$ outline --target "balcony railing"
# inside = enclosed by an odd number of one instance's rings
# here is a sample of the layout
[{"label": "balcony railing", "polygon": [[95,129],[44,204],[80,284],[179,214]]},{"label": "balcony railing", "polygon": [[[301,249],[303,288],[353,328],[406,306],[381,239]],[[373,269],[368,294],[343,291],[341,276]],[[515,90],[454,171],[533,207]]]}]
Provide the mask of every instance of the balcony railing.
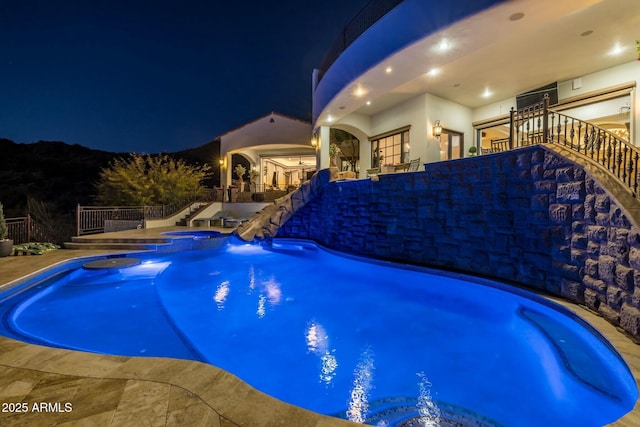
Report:
[{"label": "balcony railing", "polygon": [[33,219],[30,215],[23,217],[5,218],[8,230],[8,237],[13,240],[15,245],[31,242],[52,242],[52,240],[43,229],[43,227],[35,221]]},{"label": "balcony railing", "polygon": [[548,108],[549,100],[546,96],[542,102],[520,110],[511,109],[510,126],[510,135],[503,144],[504,149],[525,146],[540,143],[548,143],[559,144],[585,156],[602,166],[621,183],[628,188],[633,196],[637,198],[640,158],[640,150],[626,140],[612,133],[593,124]]},{"label": "balcony railing", "polygon": [[398,5],[404,0],[372,0],[344,27],[325,56],[318,73],[318,82],[339,56],[365,31],[374,24],[381,18]]}]

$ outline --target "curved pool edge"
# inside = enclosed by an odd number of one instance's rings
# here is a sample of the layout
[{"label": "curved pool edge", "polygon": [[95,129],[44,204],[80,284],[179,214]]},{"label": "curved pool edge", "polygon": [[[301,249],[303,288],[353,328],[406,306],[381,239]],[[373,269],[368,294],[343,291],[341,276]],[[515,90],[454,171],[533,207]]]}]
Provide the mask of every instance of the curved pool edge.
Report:
[{"label": "curved pool edge", "polygon": [[[208,419],[213,426],[229,422],[239,426],[262,426],[281,425],[286,420],[295,420],[295,425],[316,426],[353,426],[357,424],[312,412],[275,399],[253,388],[230,373],[205,363],[167,358],[149,358],[114,356],[60,349],[28,344],[0,336],[0,368],[3,383],[11,385],[14,378],[24,388],[26,383],[33,382],[32,393],[42,383],[42,390],[36,392],[38,400],[30,400],[29,396],[3,397],[2,402],[26,402],[30,405],[41,402],[70,402],[73,408],[70,412],[50,413],[0,413],[0,420],[3,426],[48,424],[55,419],[55,423],[92,420],[97,425],[112,425],[118,421],[128,424],[143,420],[152,425],[194,425]],[[65,389],[65,397],[61,400],[59,387],[57,393],[52,389],[50,398],[46,396],[47,383],[68,387],[68,383],[76,384],[76,389]]]},{"label": "curved pool edge", "polygon": [[[115,425],[115,419],[132,424],[137,420],[158,418],[158,425],[183,425],[191,420],[211,420],[211,425],[220,425],[229,422],[239,426],[283,425],[286,420],[311,426],[347,426],[356,424],[314,413],[288,404],[257,391],[231,374],[205,363],[163,358],[144,358],[103,355],[38,346],[0,336],[0,377],[3,389],[13,391],[4,393],[1,402],[50,402],[59,402],[61,394],[57,387],[51,387],[52,382],[73,385],[63,393],[65,401],[75,402],[72,413],[36,413],[16,414],[0,413],[0,424],[5,425],[36,425],[50,424],[54,416],[56,423],[85,420],[99,426]],[[97,255],[97,251],[61,250],[56,254],[0,260],[0,288],[41,274],[46,271]],[[544,296],[581,317],[605,336],[622,356],[632,372],[636,382],[640,388],[640,347],[604,319],[583,307],[559,298]],[[640,401],[637,401],[633,410],[609,425],[619,427],[640,426]],[[22,271],[15,266],[22,263]],[[12,269],[4,268],[11,263]]]},{"label": "curved pool edge", "polygon": [[[30,395],[37,396],[38,402],[71,402],[74,410],[64,413],[0,413],[2,426],[37,425],[49,424],[55,418],[56,423],[75,421],[91,421],[93,425],[135,424],[137,420],[144,420],[154,425],[187,425],[208,420],[215,426],[230,422],[238,426],[258,426],[291,425],[348,427],[357,424],[312,412],[286,403],[258,391],[232,374],[206,363],[168,358],[148,358],[105,355],[53,348],[30,344],[0,336],[0,376],[5,390],[16,389],[15,396],[4,395],[2,402],[26,402],[30,405],[36,402]],[[640,356],[636,345],[602,318],[584,309],[561,300],[553,300],[582,316],[608,338],[622,355],[634,374],[637,384],[640,377]],[[628,427],[640,425],[640,402],[636,402],[633,410],[609,426]],[[65,387],[62,401],[60,387]]]}]

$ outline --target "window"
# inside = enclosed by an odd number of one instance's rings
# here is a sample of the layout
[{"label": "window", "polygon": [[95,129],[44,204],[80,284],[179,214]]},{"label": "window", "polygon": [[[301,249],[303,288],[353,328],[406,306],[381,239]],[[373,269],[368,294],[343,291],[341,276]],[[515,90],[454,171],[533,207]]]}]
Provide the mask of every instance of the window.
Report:
[{"label": "window", "polygon": [[376,167],[387,165],[394,165],[408,162],[410,145],[409,138],[409,128],[399,130],[394,133],[379,135],[371,139],[371,166]]}]

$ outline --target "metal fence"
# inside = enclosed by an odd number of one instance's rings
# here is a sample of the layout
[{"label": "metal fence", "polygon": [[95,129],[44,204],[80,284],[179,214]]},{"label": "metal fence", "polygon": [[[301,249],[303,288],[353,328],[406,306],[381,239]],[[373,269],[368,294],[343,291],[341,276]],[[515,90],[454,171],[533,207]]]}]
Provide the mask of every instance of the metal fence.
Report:
[{"label": "metal fence", "polygon": [[216,193],[214,189],[207,188],[202,198],[196,200],[188,201],[181,205],[132,206],[85,206],[77,205],[77,230],[76,232],[77,236],[100,233],[107,231],[117,231],[129,229],[133,229],[143,226],[146,219],[153,219],[166,218],[194,203],[199,202],[205,203],[215,200]]},{"label": "metal fence", "polygon": [[339,56],[365,31],[390,11],[405,0],[372,0],[344,27],[325,56],[319,69],[318,80],[321,80],[323,76]]},{"label": "metal fence", "polygon": [[542,102],[520,110],[511,109],[510,126],[510,135],[508,139],[509,148],[519,147],[539,143],[552,143],[561,145],[585,156],[602,166],[630,191],[633,196],[637,198],[640,158],[640,150],[625,139],[595,125],[549,108],[549,100],[546,96]]},{"label": "metal fence", "polygon": [[51,239],[40,225],[29,215],[23,217],[5,218],[8,230],[8,237],[13,240],[14,244],[19,244],[31,242],[51,242]]},{"label": "metal fence", "polygon": [[121,229],[135,228],[139,224],[143,224],[144,219],[163,218],[177,211],[176,209],[165,205],[161,206],[85,206],[77,205],[77,236],[105,232],[105,225],[109,221],[112,225],[119,224],[126,228],[119,228]]}]

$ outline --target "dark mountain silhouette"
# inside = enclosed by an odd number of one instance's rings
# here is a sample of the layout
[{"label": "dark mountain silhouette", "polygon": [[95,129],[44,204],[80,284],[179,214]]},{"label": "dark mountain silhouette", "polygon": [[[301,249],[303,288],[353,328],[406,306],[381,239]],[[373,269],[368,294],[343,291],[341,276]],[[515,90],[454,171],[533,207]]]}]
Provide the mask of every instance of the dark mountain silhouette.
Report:
[{"label": "dark mountain silhouette", "polygon": [[[27,212],[27,199],[31,198],[46,204],[60,213],[66,215],[74,213],[77,204],[93,204],[94,186],[98,179],[100,170],[107,167],[115,157],[126,157],[128,153],[115,153],[91,149],[77,144],[71,145],[61,142],[42,141],[28,144],[19,144],[7,139],[0,139],[0,202],[4,204],[5,216],[9,217],[24,216]],[[213,167],[211,178],[205,184],[210,187],[219,183],[219,174],[217,160],[220,154],[220,143],[216,140],[195,148],[173,153],[165,153],[175,158],[180,158],[189,164],[198,165],[207,164]]]}]

